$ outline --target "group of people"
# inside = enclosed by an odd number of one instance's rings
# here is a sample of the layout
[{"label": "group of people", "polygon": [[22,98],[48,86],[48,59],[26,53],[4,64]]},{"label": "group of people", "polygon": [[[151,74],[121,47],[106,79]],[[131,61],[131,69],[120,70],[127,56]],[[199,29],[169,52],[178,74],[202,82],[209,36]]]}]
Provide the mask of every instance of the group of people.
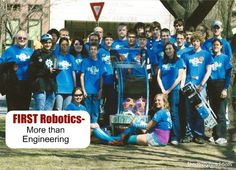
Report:
[{"label": "group of people", "polygon": [[[4,52],[0,59],[0,63],[14,62],[17,66],[15,70],[18,80],[15,86],[6,86],[6,96],[8,111],[15,110],[29,110],[32,94],[35,102],[34,110],[85,110],[91,115],[91,130],[94,137],[111,144],[123,143],[153,145],[165,145],[169,142],[177,146],[180,142],[187,143],[194,141],[200,144],[205,143],[204,120],[198,113],[187,97],[181,94],[181,89],[190,81],[204,97],[209,99],[210,104],[217,117],[217,124],[213,129],[213,133],[210,141],[223,146],[227,143],[226,113],[228,89],[231,79],[232,62],[231,64],[232,52],[231,47],[228,41],[222,37],[223,26],[221,22],[217,20],[213,21],[211,27],[212,37],[208,36],[208,32],[205,25],[199,25],[196,29],[184,27],[184,20],[177,18],[174,22],[175,34],[171,36],[169,28],[161,28],[159,21],[148,24],[138,22],[133,29],[128,29],[126,24],[120,23],[117,28],[117,39],[110,33],[103,34],[103,27],[95,27],[93,32],[88,37],[87,42],[79,37],[70,38],[68,29],[55,30],[51,29],[41,37],[42,48],[33,50],[27,47],[28,37],[26,31],[20,30],[15,37],[15,43]],[[100,107],[103,103],[105,112],[102,126],[109,126],[109,115],[116,113],[117,104],[116,71],[113,66],[114,56],[120,61],[136,63],[146,67],[149,76],[150,98],[153,113],[150,122],[135,122],[117,137],[112,137],[102,131],[99,125]],[[140,70],[131,69],[127,73],[142,77]],[[114,52],[119,55],[112,56]]]}]

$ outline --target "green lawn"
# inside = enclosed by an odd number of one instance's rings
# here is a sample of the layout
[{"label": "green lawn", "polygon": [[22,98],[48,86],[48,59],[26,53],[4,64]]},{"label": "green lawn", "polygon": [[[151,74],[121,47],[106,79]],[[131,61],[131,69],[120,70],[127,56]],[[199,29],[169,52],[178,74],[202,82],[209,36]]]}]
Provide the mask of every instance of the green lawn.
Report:
[{"label": "green lawn", "polygon": [[236,159],[235,155],[236,149],[236,142],[231,142],[225,147],[221,147],[214,144],[209,144],[199,145],[194,143],[186,144],[182,144],[177,147],[172,146],[160,147],[134,146],[128,146],[120,147],[97,144],[91,144],[87,149],[69,150],[55,150],[37,149],[33,150],[29,149],[11,149],[5,146],[5,117],[0,115],[0,169],[10,169],[8,170],[17,169],[28,170],[37,169],[41,170],[46,169],[88,169],[111,169],[115,170],[124,169],[164,169],[168,168],[172,170],[175,166],[178,169],[187,169],[200,168],[205,169],[210,167],[216,169],[236,169]]}]

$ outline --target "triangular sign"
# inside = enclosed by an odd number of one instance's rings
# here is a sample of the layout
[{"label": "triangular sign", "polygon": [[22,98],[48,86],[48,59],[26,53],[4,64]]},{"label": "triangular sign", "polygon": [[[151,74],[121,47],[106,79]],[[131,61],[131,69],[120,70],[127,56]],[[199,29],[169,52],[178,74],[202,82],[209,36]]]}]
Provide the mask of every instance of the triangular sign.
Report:
[{"label": "triangular sign", "polygon": [[91,8],[94,15],[96,21],[98,21],[104,5],[104,2],[96,2],[94,3],[90,3]]}]

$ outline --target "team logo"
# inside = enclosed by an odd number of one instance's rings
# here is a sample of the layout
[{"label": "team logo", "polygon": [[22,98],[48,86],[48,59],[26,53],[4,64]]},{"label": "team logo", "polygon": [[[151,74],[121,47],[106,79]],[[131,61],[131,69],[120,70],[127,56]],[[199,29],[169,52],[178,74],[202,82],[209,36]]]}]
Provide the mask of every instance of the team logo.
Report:
[{"label": "team logo", "polygon": [[19,54],[21,55],[16,55],[16,59],[17,58],[21,61],[23,62],[31,58],[30,57],[30,56],[27,55],[23,53]]},{"label": "team logo", "polygon": [[78,65],[84,60],[81,59],[77,59],[75,60]]},{"label": "team logo", "polygon": [[197,58],[197,57],[194,58],[189,60],[189,64],[190,63],[194,66],[196,67],[197,66],[200,64],[202,64],[202,63],[204,59],[204,57],[202,60],[202,57]]},{"label": "team logo", "polygon": [[45,64],[47,67],[48,68],[52,68],[53,64],[52,60],[51,59],[47,59],[45,62]]},{"label": "team logo", "polygon": [[107,64],[111,64],[111,62],[110,55],[106,55],[102,57],[102,61]]},{"label": "team logo", "polygon": [[215,71],[222,66],[222,63],[214,62],[212,65],[212,70]]},{"label": "team logo", "polygon": [[88,67],[87,70],[91,73],[89,74],[96,75],[99,71],[99,69],[95,66],[90,66],[92,67]]},{"label": "team logo", "polygon": [[70,66],[71,68],[71,64],[67,61],[61,61],[63,62],[59,62],[59,67],[63,69],[64,70],[68,70],[69,68]]}]

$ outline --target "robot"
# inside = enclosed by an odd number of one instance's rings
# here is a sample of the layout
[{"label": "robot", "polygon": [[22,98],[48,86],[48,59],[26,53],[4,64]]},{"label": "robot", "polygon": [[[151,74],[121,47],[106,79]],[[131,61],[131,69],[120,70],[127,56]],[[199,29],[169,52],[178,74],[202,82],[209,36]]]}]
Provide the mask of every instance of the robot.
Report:
[{"label": "robot", "polygon": [[196,109],[199,114],[204,120],[204,125],[209,128],[212,128],[217,125],[216,116],[212,109],[211,108],[209,104],[205,99],[197,90],[195,84],[194,86],[191,82],[187,84],[181,89],[181,90],[185,96],[187,96],[190,102]]}]

